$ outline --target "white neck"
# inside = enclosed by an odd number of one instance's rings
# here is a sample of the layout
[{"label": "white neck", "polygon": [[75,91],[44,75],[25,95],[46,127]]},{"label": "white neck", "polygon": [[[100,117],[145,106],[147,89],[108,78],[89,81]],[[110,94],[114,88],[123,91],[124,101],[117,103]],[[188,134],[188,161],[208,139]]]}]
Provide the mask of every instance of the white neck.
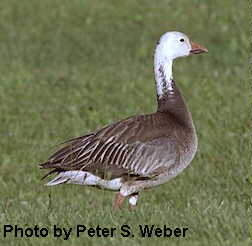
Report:
[{"label": "white neck", "polygon": [[172,74],[172,65],[173,59],[168,56],[169,55],[164,55],[164,51],[162,43],[161,43],[157,45],[154,56],[154,70],[156,83],[157,93],[158,97],[160,98],[165,94],[174,94],[174,84]]}]

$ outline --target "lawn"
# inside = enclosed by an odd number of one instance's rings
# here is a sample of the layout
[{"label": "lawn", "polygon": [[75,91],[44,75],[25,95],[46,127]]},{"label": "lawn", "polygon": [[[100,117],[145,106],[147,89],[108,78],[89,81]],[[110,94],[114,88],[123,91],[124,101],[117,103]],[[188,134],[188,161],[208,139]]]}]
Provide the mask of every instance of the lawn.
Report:
[{"label": "lawn", "polygon": [[[249,245],[251,233],[251,213],[250,203],[252,179],[251,175],[249,138],[250,134],[250,92],[248,64],[249,37],[248,26],[249,20],[248,5],[245,1],[225,0],[221,1],[213,0],[204,1],[194,0],[125,1],[111,0],[106,1],[90,0],[43,0],[0,0],[0,100],[1,104],[0,125],[0,244],[9,246],[30,245],[91,245],[112,246],[123,245],[236,246]],[[179,59],[174,63],[174,76],[182,91],[192,113],[199,140],[198,152],[192,163],[184,172],[164,185],[142,193],[136,210],[130,213],[126,208],[116,213],[110,212],[114,193],[87,187],[64,185],[48,188],[41,179],[43,173],[36,164],[42,162],[56,149],[58,144],[66,139],[84,134],[103,126],[132,115],[156,111],[156,94],[152,68],[153,51],[160,35],[168,30],[177,30],[187,33],[189,37],[210,49],[208,54]],[[74,232],[68,240],[52,237],[53,226],[77,229],[77,225],[111,227],[119,228],[126,223],[136,237],[123,237],[119,234],[107,238],[91,237],[84,233],[78,237]],[[185,237],[161,237],[143,238],[138,234],[139,226],[145,224],[171,228],[188,227]],[[50,231],[47,237],[20,238],[9,232],[4,238],[3,225],[17,225],[24,228],[37,226],[46,228]]]}]

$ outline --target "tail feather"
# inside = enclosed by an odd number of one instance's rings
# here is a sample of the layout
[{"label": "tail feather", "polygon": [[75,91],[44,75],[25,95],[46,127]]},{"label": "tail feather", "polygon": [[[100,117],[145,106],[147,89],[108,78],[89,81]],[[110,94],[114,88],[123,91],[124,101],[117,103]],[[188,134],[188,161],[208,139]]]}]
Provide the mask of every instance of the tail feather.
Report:
[{"label": "tail feather", "polygon": [[55,169],[53,170],[52,170],[44,175],[41,179],[42,180],[43,180],[47,177],[56,172],[60,173],[59,172],[60,170]]},{"label": "tail feather", "polygon": [[59,163],[57,163],[48,161],[40,164],[39,163],[39,167],[42,169],[53,168],[57,168],[59,165]]},{"label": "tail feather", "polygon": [[57,176],[46,184],[46,186],[52,186],[68,182],[70,179],[68,175],[65,175],[65,172],[60,172]]}]

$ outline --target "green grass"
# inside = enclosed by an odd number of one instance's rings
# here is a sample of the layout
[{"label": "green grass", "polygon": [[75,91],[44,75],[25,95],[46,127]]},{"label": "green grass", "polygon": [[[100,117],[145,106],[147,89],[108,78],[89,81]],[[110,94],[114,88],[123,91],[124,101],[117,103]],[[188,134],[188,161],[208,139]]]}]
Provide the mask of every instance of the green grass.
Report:
[{"label": "green grass", "polygon": [[[111,0],[107,1],[89,0],[43,0],[0,0],[0,100],[1,104],[0,125],[0,245],[99,245],[104,246],[125,245],[238,246],[248,245],[251,232],[250,193],[252,180],[249,168],[249,118],[248,47],[248,6],[244,1],[226,0],[221,1],[177,0],[141,1],[129,0],[125,1]],[[155,85],[153,81],[152,62],[153,49],[160,35],[169,30],[179,30],[185,32],[194,40],[206,46],[209,50],[208,55],[194,56],[177,60],[174,67],[174,75],[190,107],[199,137],[199,147],[196,158],[184,172],[163,186],[142,193],[137,210],[132,213],[125,209],[115,214],[110,212],[114,193],[69,184],[48,189],[40,179],[43,173],[35,164],[45,160],[58,143],[68,138],[81,135],[117,120],[136,114],[153,112],[156,108]],[[167,225],[171,227],[189,227],[187,238],[159,238],[143,239],[136,234],[134,238],[113,237],[105,239],[73,236],[67,241],[51,237],[41,238],[15,239],[13,235],[3,239],[3,224],[17,224],[21,226],[38,226],[50,228],[55,224],[59,226],[74,227],[79,223],[90,226],[119,227],[126,223],[136,230],[139,224]]]}]

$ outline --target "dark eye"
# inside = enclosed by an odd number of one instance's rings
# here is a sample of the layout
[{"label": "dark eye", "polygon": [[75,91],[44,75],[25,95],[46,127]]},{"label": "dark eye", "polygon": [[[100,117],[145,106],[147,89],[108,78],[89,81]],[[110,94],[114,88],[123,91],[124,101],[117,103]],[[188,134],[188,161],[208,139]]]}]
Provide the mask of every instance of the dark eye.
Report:
[{"label": "dark eye", "polygon": [[185,41],[182,37],[180,40],[180,42],[184,42]]}]

